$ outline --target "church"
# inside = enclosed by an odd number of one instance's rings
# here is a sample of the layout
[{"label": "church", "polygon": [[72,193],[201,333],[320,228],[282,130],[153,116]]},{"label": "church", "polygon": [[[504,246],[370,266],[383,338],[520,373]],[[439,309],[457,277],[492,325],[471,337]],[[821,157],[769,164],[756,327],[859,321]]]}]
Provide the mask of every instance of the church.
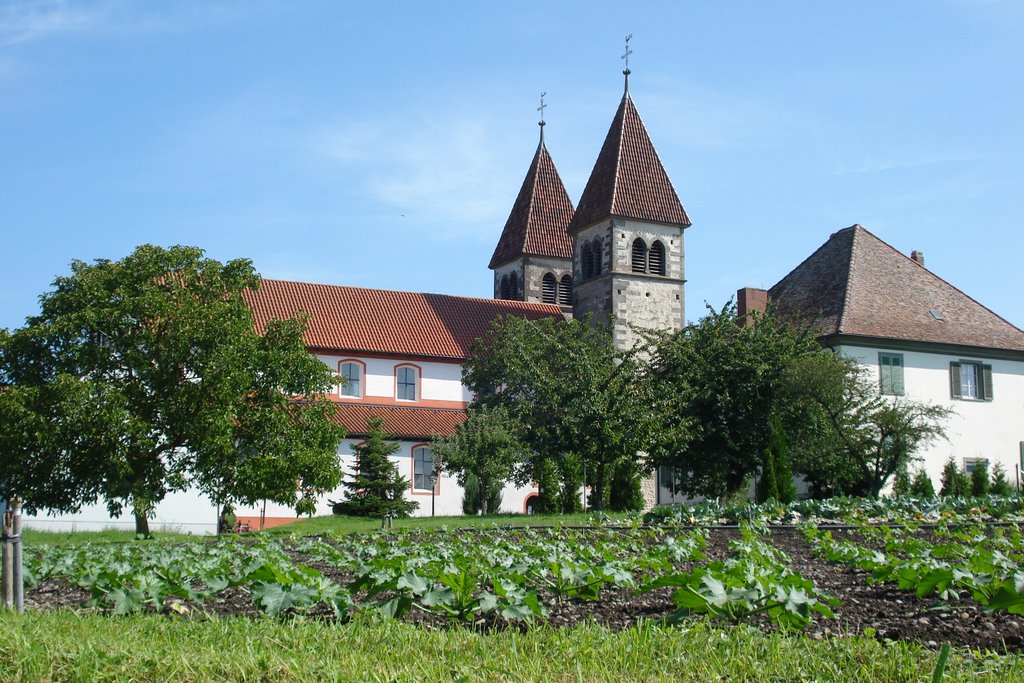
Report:
[{"label": "church", "polygon": [[[685,231],[692,225],[630,94],[627,67],[623,94],[580,200],[574,208],[545,143],[543,119],[537,147],[488,265],[493,272],[493,300],[266,279],[247,299],[259,330],[271,319],[305,312],[310,319],[305,338],[310,351],[345,379],[332,394],[338,420],[348,431],[338,450],[345,473],[354,471],[353,445],[365,437],[368,417],[379,416],[400,447],[392,459],[409,482],[407,497],[420,503],[416,515],[462,515],[462,490],[448,473],[436,477],[431,437],[451,433],[462,422],[472,395],[462,383],[461,368],[473,343],[497,317],[513,315],[530,319],[592,316],[596,321],[613,321],[614,344],[624,349],[637,342],[634,328],[681,330],[685,321]],[[822,318],[830,324],[821,341],[856,358],[887,394],[948,404],[955,412],[950,441],[932,445],[923,461],[934,480],[949,455],[969,469],[979,462],[1001,462],[1012,476],[1024,453],[1024,332],[925,269],[922,255],[904,256],[858,225],[835,233],[824,245],[769,291],[743,288],[737,297],[742,313],[765,306],[770,298],[788,315]],[[157,508],[150,525],[195,533],[215,533],[218,510],[194,490],[169,495]],[[78,514],[26,519],[28,526],[45,529],[134,528],[131,518],[111,519],[102,504],[84,507]],[[269,503],[259,508],[237,510],[238,517],[256,528],[294,521],[294,510]],[[502,493],[502,512],[530,512],[536,489],[507,485]],[[644,493],[650,505],[678,502],[654,476]],[[340,490],[321,497],[316,514],[329,514]]]}]

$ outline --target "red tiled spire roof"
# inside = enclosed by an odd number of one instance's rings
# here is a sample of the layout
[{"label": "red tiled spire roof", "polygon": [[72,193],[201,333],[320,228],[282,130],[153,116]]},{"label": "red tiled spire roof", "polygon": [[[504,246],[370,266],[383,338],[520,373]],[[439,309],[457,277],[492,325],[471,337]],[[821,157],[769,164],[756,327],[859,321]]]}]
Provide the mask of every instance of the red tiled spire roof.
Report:
[{"label": "red tiled spire roof", "polygon": [[349,437],[367,435],[367,419],[374,416],[382,418],[384,430],[400,439],[409,440],[429,440],[433,434],[449,436],[455,432],[457,426],[466,420],[467,414],[465,410],[386,406],[380,405],[356,404],[336,404],[333,420],[346,428]]},{"label": "red tiled spire roof", "polygon": [[563,259],[572,259],[572,241],[567,229],[573,214],[573,206],[542,137],[521,188],[509,215],[488,267],[492,269],[523,255],[542,256]]},{"label": "red tiled spire roof", "polygon": [[849,335],[1017,351],[1024,351],[1024,332],[860,226],[855,225],[835,232],[828,241],[769,290],[769,299],[782,316],[814,320],[820,327],[822,336]]},{"label": "red tiled spire roof", "polygon": [[569,227],[570,234],[611,216],[668,224],[690,226],[690,221],[658,156],[632,99],[627,92],[622,99]]},{"label": "red tiled spire roof", "polygon": [[485,333],[494,319],[502,315],[514,315],[532,319],[563,316],[556,305],[361,288],[264,279],[259,289],[246,291],[245,297],[253,313],[257,329],[261,332],[271,318],[288,318],[302,311],[310,316],[305,341],[313,349],[392,354],[407,357],[439,358],[455,360],[465,359],[474,340]]}]

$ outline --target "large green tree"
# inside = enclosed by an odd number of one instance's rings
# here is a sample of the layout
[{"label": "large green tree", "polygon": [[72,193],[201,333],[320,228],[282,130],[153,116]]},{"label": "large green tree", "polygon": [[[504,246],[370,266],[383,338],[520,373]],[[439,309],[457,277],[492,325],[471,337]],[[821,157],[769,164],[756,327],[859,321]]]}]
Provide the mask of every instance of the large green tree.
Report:
[{"label": "large green tree", "polygon": [[837,354],[828,353],[795,359],[786,370],[784,394],[788,405],[803,417],[790,428],[795,447],[794,461],[796,470],[804,474],[816,495],[828,496],[840,494],[877,497],[882,489],[897,472],[910,466],[920,446],[944,435],[944,424],[951,411],[940,406],[881,395],[878,387],[855,361]]},{"label": "large green tree", "polygon": [[512,420],[502,406],[485,406],[470,406],[466,421],[459,425],[454,434],[446,437],[435,437],[432,444],[434,453],[439,460],[441,469],[455,474],[460,485],[466,489],[468,477],[474,479],[476,496],[471,509],[485,514],[498,512],[489,505],[494,489],[513,479],[525,484],[529,453],[519,435],[521,427]]},{"label": "large green tree", "polygon": [[[475,342],[463,370],[463,382],[475,392],[477,405],[501,405],[512,419],[523,425],[522,440],[532,454],[528,477],[541,485],[541,500],[558,500],[561,511],[573,511],[579,504],[578,488],[584,477],[592,487],[592,504],[599,508],[607,505],[612,474],[618,469],[617,480],[629,482],[624,469],[636,476],[642,468],[638,454],[648,449],[655,426],[641,360],[636,351],[615,349],[609,326],[590,325],[589,321],[544,319],[531,321],[512,316],[497,320],[487,334]],[[558,497],[545,490],[553,467],[560,473],[561,487]]]},{"label": "large green tree", "polygon": [[735,305],[731,303],[718,310],[708,307],[708,315],[676,332],[652,333],[649,338],[651,345],[650,378],[661,425],[651,453],[659,464],[672,466],[676,477],[675,488],[688,495],[719,496],[741,492],[760,467],[766,450],[770,445],[773,420],[780,419],[787,430],[796,413],[789,408],[782,390],[786,370],[793,358],[825,354],[809,329],[798,329],[770,313],[754,316],[744,325],[738,324]]},{"label": "large green tree", "polygon": [[148,516],[167,493],[194,485],[217,501],[253,502],[262,498],[307,509],[314,494],[337,487],[341,474],[336,449],[345,432],[331,420],[331,403],[323,396],[337,380],[326,365],[309,355],[303,341],[304,320],[271,320],[259,335],[243,294],[261,283],[248,259],[222,263],[204,257],[201,249],[179,246],[166,249],[145,244],[120,261],[72,262],[70,275],[59,277],[41,299],[41,310],[20,329],[0,335],[0,495],[21,494],[29,508],[71,512],[90,502],[104,501],[113,516],[128,508],[135,516],[137,533],[148,534]]}]

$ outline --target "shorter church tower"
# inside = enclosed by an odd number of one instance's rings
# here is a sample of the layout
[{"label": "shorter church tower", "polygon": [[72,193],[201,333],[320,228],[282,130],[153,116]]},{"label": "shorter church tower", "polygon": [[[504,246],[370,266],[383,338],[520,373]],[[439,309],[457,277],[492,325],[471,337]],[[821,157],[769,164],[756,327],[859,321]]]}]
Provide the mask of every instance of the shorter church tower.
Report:
[{"label": "shorter church tower", "polygon": [[[545,144],[544,123],[542,115],[538,147],[489,264],[494,273],[494,298],[516,300],[535,303],[558,303],[566,314],[571,314],[573,299],[572,241],[567,228],[573,216],[573,207]],[[545,108],[542,95],[541,112]]]},{"label": "shorter church tower", "polygon": [[659,158],[630,95],[627,67],[624,94],[569,227],[572,236],[575,290],[574,316],[581,317],[590,314],[596,323],[614,319],[614,342],[618,348],[629,348],[638,340],[633,328],[677,330],[684,326],[684,231],[691,223]]}]

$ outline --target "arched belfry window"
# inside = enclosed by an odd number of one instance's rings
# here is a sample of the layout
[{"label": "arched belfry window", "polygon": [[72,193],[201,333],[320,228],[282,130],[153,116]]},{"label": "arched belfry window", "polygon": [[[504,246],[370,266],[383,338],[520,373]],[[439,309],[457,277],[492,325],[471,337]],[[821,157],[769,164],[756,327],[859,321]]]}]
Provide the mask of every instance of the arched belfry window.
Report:
[{"label": "arched belfry window", "polygon": [[507,275],[503,275],[501,279],[500,290],[500,299],[510,299],[510,288],[509,279]]},{"label": "arched belfry window", "polygon": [[587,243],[582,247],[581,264],[582,278],[585,280],[590,279],[594,274],[594,256],[591,244]]},{"label": "arched belfry window", "polygon": [[556,303],[557,295],[557,281],[555,277],[552,273],[545,273],[542,280],[542,302],[551,304]]},{"label": "arched belfry window", "polygon": [[650,248],[648,256],[648,269],[651,274],[665,275],[666,271],[665,266],[665,247],[661,241],[655,241]]},{"label": "arched belfry window", "polygon": [[603,268],[603,247],[602,240],[598,237],[593,241],[594,259],[594,275],[601,275]]},{"label": "arched belfry window", "polygon": [[558,292],[558,303],[563,306],[572,306],[572,277],[566,273],[560,280]]},{"label": "arched belfry window", "polygon": [[647,271],[647,246],[643,239],[637,237],[632,244],[631,253],[632,259],[631,268],[632,272],[637,272],[642,273]]},{"label": "arched belfry window", "polygon": [[515,299],[519,299],[519,288],[518,277],[516,272],[512,272],[509,277],[509,287],[511,291],[508,298]]}]

